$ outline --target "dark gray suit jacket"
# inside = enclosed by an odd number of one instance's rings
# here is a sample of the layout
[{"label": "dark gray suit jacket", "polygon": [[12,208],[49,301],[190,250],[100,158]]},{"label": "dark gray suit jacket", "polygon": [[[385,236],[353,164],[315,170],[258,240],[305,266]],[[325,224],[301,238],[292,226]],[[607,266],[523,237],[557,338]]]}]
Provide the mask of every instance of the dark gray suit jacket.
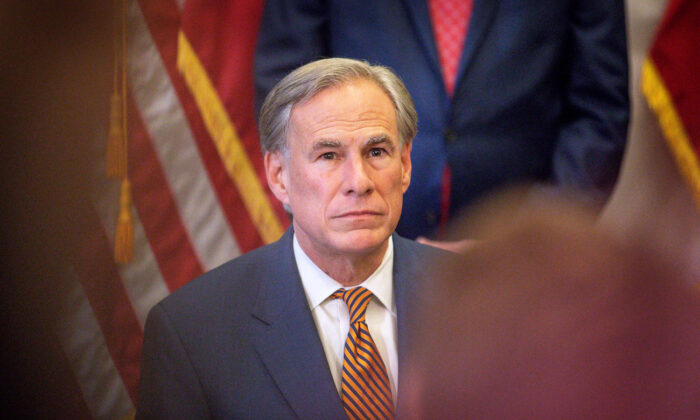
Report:
[{"label": "dark gray suit jacket", "polygon": [[[291,229],[277,242],[253,251],[201,276],[172,294],[152,309],[146,322],[137,418],[176,418],[347,419],[332,378],[323,348],[308,305],[293,254]],[[397,312],[399,370],[405,357],[405,332],[410,318],[411,306],[418,296],[418,286],[429,278],[431,259],[443,256],[443,252],[394,235],[394,290]]]}]

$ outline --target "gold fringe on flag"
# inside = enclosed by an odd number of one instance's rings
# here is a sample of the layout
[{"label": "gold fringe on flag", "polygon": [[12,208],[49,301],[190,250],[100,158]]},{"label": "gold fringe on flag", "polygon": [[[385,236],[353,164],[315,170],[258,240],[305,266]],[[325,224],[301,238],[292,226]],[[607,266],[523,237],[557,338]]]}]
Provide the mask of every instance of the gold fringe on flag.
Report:
[{"label": "gold fringe on flag", "polygon": [[120,204],[120,209],[115,238],[115,262],[123,264],[130,262],[133,257],[133,246],[134,236],[133,219],[131,211],[131,188],[130,183],[127,178],[124,178],[121,185]]},{"label": "gold fringe on flag", "polygon": [[108,135],[106,159],[106,172],[108,177],[118,179],[123,179],[126,175],[126,165],[125,134],[122,129],[122,98],[117,90],[111,95],[110,108],[110,123]]},{"label": "gold fringe on flag", "polygon": [[654,63],[648,58],[642,65],[641,86],[644,94],[650,107],[657,116],[661,129],[674,157],[679,170],[690,187],[695,203],[700,211],[700,163],[679,115],[674,106],[672,99]]},{"label": "gold fringe on flag", "polygon": [[126,28],[126,0],[115,0],[115,9],[120,11],[115,13],[114,60],[114,90],[110,102],[110,124],[108,136],[106,159],[106,170],[107,176],[121,180],[120,197],[120,208],[115,235],[114,256],[116,262],[122,264],[130,262],[133,257],[134,230],[131,209],[132,204],[131,187],[128,177],[128,141],[126,100],[127,96],[126,87],[127,80],[126,63],[127,59]]}]

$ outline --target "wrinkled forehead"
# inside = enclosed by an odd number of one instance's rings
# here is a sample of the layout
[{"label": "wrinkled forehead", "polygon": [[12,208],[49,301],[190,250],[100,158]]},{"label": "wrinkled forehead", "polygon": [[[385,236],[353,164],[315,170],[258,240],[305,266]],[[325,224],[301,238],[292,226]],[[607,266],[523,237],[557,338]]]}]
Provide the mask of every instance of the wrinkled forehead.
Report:
[{"label": "wrinkled forehead", "polygon": [[323,89],[308,99],[299,102],[291,107],[287,129],[288,139],[295,134],[313,137],[327,137],[323,134],[351,135],[355,133],[359,135],[387,135],[399,143],[399,133],[396,108],[389,95],[378,85],[373,80],[357,79]]}]

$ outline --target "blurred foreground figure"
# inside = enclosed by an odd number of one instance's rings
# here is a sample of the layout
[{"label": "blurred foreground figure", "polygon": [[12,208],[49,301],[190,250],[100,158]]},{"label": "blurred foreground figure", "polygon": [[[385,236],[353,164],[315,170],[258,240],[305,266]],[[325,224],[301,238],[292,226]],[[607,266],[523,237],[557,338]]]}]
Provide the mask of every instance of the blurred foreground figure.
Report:
[{"label": "blurred foreground figure", "polygon": [[[622,240],[644,244],[674,259],[687,270],[691,281],[697,282],[700,276],[700,169],[697,156],[700,142],[700,86],[696,74],[700,61],[696,52],[700,31],[700,3],[696,0],[636,0],[628,2],[630,54],[633,110],[630,134],[619,181],[607,206],[602,213],[600,225]],[[684,126],[685,142],[695,143],[687,151],[694,150],[694,156],[689,154],[682,157],[687,169],[684,176],[677,163],[678,151],[669,145],[683,143],[677,139],[669,140],[669,133],[660,128],[658,111],[651,109],[642,87],[642,64],[648,59],[656,66],[670,94],[670,99]]]},{"label": "blurred foreground figure", "polygon": [[90,210],[91,148],[96,133],[101,132],[112,79],[112,10],[110,2],[84,0],[50,1],[46,0],[28,1],[0,1],[0,137],[2,144],[0,148],[2,190],[0,201],[0,213],[3,217],[0,239],[1,248],[0,321],[2,328],[0,407],[5,418],[88,418],[91,413],[82,395],[64,347],[57,337],[56,326],[62,317],[66,291],[73,287],[70,276],[66,276],[86,241],[85,219]]},{"label": "blurred foreground figure", "polygon": [[468,234],[487,239],[453,266],[443,266],[442,286],[424,295],[429,301],[409,342],[415,344],[404,379],[408,385],[400,418],[700,418],[700,394],[700,299],[678,272],[659,255],[639,247],[624,245],[592,228],[593,218],[582,210],[559,204],[542,204],[541,208],[521,209],[513,220],[513,202],[506,199],[476,215],[471,216]]}]

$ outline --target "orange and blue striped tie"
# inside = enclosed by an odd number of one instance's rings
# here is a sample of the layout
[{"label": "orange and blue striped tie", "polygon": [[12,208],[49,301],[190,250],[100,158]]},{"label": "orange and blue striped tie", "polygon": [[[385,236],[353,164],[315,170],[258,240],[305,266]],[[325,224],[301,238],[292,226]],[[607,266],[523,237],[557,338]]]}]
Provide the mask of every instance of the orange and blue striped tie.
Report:
[{"label": "orange and blue striped tie", "polygon": [[370,291],[362,287],[346,290],[340,289],[333,294],[332,298],[341,299],[348,305],[350,317],[350,326],[344,349],[344,356],[341,386],[341,395],[345,411],[350,419],[393,419],[394,413],[390,384],[386,369],[373,340],[370,335],[365,319],[366,309],[373,295]]}]

